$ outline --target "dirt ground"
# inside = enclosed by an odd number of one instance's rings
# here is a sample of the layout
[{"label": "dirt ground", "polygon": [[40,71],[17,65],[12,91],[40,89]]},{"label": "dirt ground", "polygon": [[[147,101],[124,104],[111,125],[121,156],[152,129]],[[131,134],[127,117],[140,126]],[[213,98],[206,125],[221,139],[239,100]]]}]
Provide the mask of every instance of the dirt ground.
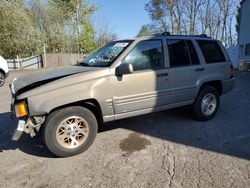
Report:
[{"label": "dirt ground", "polygon": [[0,187],[54,187],[136,187],[230,187],[250,187],[250,73],[238,73],[236,89],[221,98],[221,106],[217,115],[213,120],[204,123],[193,120],[186,109],[175,109],[127,119],[105,124],[103,129],[99,132],[95,141],[89,150],[80,155],[68,158],[56,158],[44,147],[41,137],[31,138],[25,134],[18,142],[11,141],[11,136],[16,126],[16,120],[11,120],[9,111],[10,95],[8,86],[14,78],[29,71],[12,71],[5,86],[0,88]]}]

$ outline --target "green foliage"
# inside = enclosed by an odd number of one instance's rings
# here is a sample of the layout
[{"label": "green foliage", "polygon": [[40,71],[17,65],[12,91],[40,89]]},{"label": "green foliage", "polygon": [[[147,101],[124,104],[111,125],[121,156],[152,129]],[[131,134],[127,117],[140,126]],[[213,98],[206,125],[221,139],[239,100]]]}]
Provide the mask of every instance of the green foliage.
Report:
[{"label": "green foliage", "polygon": [[84,21],[83,22],[83,27],[84,31],[79,37],[80,44],[82,44],[84,45],[80,46],[84,51],[84,53],[89,53],[95,50],[96,49],[96,45],[94,37],[94,29],[92,25],[86,20]]},{"label": "green foliage", "polygon": [[144,36],[151,35],[157,33],[163,32],[162,30],[158,28],[154,25],[152,25],[146,24],[148,25],[143,25],[140,30],[137,36],[139,37],[140,36]]},{"label": "green foliage", "polygon": [[64,25],[70,33],[71,37],[70,38],[74,40],[72,41],[71,42],[71,51],[73,51],[79,53],[83,50],[81,49],[84,48],[84,52],[88,53],[93,51],[96,47],[94,37],[94,29],[91,23],[91,19],[92,15],[96,12],[97,8],[94,4],[87,3],[85,0],[50,0],[50,5],[53,7],[58,9],[58,12],[61,12],[63,20],[67,20],[64,24]]},{"label": "green foliage", "polygon": [[66,53],[80,53],[83,46],[85,50],[84,52],[90,52],[96,49],[95,32],[92,22],[92,16],[97,10],[96,6],[84,0],[50,0],[46,3],[42,0],[0,0],[0,20],[1,18],[0,27],[0,54],[7,58],[25,57],[42,53],[45,45],[47,53],[55,53],[59,52]]},{"label": "green foliage", "polygon": [[11,3],[7,2],[0,2],[0,20],[1,18],[0,25],[0,53],[6,58],[16,58],[16,56],[22,57],[29,56],[41,53],[43,44],[42,43],[42,37],[43,39],[41,32],[37,28],[33,26],[32,20],[30,14],[30,12],[26,11],[24,6],[18,2],[11,1]]}]

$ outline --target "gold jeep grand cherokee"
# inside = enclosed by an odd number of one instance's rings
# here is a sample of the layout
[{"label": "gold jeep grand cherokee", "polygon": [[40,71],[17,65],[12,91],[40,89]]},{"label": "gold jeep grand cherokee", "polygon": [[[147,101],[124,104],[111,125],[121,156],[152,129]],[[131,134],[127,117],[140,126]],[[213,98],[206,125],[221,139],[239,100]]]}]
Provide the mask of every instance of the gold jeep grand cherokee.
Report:
[{"label": "gold jeep grand cherokee", "polygon": [[202,121],[210,120],[216,115],[220,102],[220,96],[232,90],[234,86],[234,79],[233,70],[228,55],[220,42],[204,35],[198,36],[180,36],[163,33],[151,36],[141,37],[131,40],[122,40],[112,42],[94,52],[77,65],[50,70],[43,70],[15,79],[10,87],[13,98],[11,106],[12,112],[19,120],[17,129],[13,136],[13,140],[18,140],[23,132],[29,134],[33,137],[41,128],[45,143],[51,152],[58,156],[65,157],[81,153],[89,148],[95,139],[99,126],[106,122],[187,105],[191,105],[195,119]]}]

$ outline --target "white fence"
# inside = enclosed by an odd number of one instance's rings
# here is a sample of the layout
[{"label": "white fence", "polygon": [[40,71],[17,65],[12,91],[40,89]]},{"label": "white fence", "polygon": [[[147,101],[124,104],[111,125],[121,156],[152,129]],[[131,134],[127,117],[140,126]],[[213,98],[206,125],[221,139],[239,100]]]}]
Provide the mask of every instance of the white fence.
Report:
[{"label": "white fence", "polygon": [[7,59],[8,66],[10,70],[23,69],[37,69],[43,67],[43,59],[41,55],[37,56],[34,56],[29,58],[17,59]]},{"label": "white fence", "polygon": [[234,68],[238,68],[239,60],[239,47],[237,46],[233,46],[229,48],[228,47],[227,51],[231,61],[234,67]]},{"label": "white fence", "polygon": [[87,55],[85,54],[79,54],[61,53],[57,53],[55,54],[50,54],[34,56],[29,58],[17,59],[7,59],[9,69],[11,70],[22,69],[38,69],[43,67],[50,68],[54,68],[67,65],[73,65],[82,60],[83,57]]}]

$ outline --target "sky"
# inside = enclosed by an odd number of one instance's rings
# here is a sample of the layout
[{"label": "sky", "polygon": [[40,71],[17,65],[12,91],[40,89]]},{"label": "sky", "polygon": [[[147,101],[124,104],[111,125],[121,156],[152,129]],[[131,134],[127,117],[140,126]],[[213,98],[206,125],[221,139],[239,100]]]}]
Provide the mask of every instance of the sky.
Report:
[{"label": "sky", "polygon": [[95,15],[94,17],[94,21],[100,20],[100,17],[104,19],[109,23],[109,27],[112,33],[118,34],[118,38],[124,39],[125,38],[131,38],[135,37],[138,33],[142,25],[147,24],[151,22],[147,13],[145,10],[145,4],[150,0],[122,0],[124,1],[118,0],[90,0],[88,1],[96,4],[100,6],[99,10],[98,11]]}]

